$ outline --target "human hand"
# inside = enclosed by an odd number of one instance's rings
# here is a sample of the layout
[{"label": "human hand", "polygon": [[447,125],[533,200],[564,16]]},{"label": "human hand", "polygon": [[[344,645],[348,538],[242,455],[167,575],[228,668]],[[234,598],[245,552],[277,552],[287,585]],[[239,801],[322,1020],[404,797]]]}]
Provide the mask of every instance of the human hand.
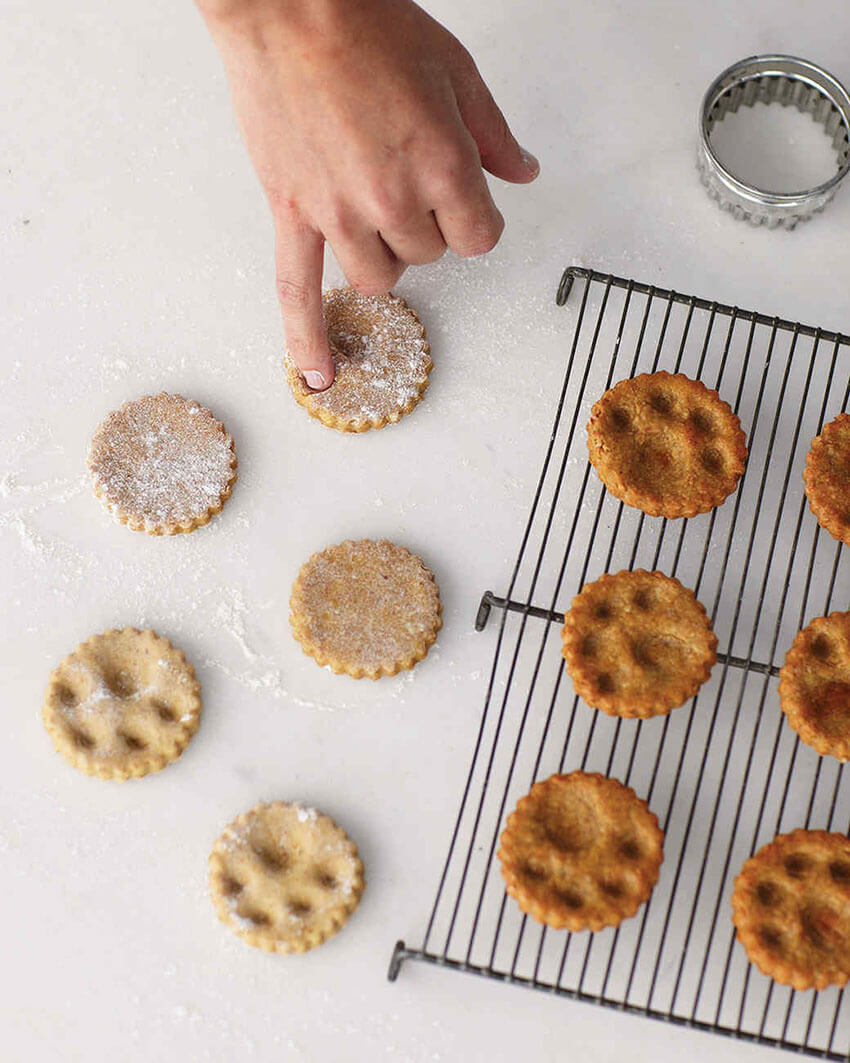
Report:
[{"label": "human hand", "polygon": [[467,50],[449,32],[409,0],[196,0],[222,53],[241,130],[272,211],[275,226],[277,287],[290,353],[310,387],[324,389],[333,381],[334,371],[322,315],[323,248],[329,242],[350,284],[365,295],[387,292],[409,265],[436,261],[448,247],[463,257],[488,253],[497,243],[505,223],[490,194],[482,168],[515,184],[532,181],[540,171],[537,161],[517,144]]}]

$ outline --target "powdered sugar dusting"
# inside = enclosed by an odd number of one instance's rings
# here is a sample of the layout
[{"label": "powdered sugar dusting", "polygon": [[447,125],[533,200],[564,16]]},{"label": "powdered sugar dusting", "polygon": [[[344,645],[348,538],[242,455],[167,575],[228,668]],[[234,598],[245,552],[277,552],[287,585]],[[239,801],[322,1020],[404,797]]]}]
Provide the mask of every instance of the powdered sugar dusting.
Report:
[{"label": "powdered sugar dusting", "polygon": [[208,410],[180,396],[162,393],[129,402],[107,416],[96,432],[91,444],[88,463],[96,490],[113,513],[150,532],[160,533],[176,526],[195,525],[220,507],[234,480],[236,462],[231,438]]},{"label": "powdered sugar dusting", "polygon": [[333,385],[325,392],[311,392],[293,365],[289,367],[290,382],[297,398],[313,412],[323,411],[335,420],[356,430],[380,426],[388,421],[396,421],[416,403],[426,388],[431,361],[423,327],[416,316],[403,300],[391,295],[364,296],[349,287],[325,292],[323,300],[328,336],[335,359],[336,375]]}]

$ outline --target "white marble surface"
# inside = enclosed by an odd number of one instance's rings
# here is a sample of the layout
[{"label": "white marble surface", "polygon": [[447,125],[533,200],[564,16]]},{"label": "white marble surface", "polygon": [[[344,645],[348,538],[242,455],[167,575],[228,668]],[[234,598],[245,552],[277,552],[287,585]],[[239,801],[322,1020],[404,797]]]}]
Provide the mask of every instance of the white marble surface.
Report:
[{"label": "white marble surface", "polygon": [[[769,1051],[410,964],[393,986],[384,977],[394,939],[421,940],[474,740],[493,642],[471,630],[480,592],[507,583],[546,437],[572,319],[552,301],[562,266],[575,262],[849,332],[850,191],[794,234],[752,230],[722,214],[704,197],[693,164],[697,105],[718,70],[744,55],[775,50],[805,55],[849,81],[847,5],[827,0],[815,20],[799,2],[662,3],[434,0],[427,6],[468,44],[522,142],[542,159],[543,174],[532,188],[495,188],[509,227],[497,251],[482,262],[445,261],[409,274],[398,287],[428,322],[436,367],[425,403],[399,426],[353,439],[327,431],[293,405],[280,367],[281,333],[272,283],[271,232],[266,210],[234,128],[219,60],[188,0],[128,4],[1,1],[0,5],[2,397],[0,491],[1,668],[6,732],[0,747],[0,849],[3,855],[0,1034],[9,1061],[283,1060],[288,1061],[574,1059],[643,1061],[776,1058]],[[196,664],[206,697],[203,727],[178,765],[140,782],[112,785],[78,775],[53,752],[38,715],[46,676],[56,662],[90,633],[123,624],[151,624],[178,643]],[[274,958],[246,947],[216,922],[205,893],[206,855],[223,824],[256,801],[278,797],[302,799],[334,815],[360,843],[370,883],[361,908],[337,940],[305,957]],[[372,684],[326,674],[301,654],[288,632],[288,589],[301,561],[326,543],[357,536],[390,537],[421,553],[439,576],[446,622],[435,652],[409,676]],[[87,441],[101,416],[127,398],[161,388],[192,395],[221,416],[237,440],[241,476],[232,500],[211,526],[189,537],[151,540],[111,522],[83,477]]]}]

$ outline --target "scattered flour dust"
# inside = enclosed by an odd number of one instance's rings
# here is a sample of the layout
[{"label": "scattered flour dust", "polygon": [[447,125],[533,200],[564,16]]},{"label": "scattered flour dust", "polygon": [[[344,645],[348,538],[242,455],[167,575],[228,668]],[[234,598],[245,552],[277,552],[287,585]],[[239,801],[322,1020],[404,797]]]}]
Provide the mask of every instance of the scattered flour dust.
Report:
[{"label": "scattered flour dust", "polygon": [[[61,478],[32,483],[21,482],[15,473],[7,472],[0,479],[0,504],[8,499],[13,500],[13,506],[0,512],[0,531],[7,529],[15,535],[25,555],[40,565],[53,562],[60,575],[54,586],[54,592],[61,598],[64,593],[60,582],[65,585],[76,584],[82,579],[85,566],[83,557],[65,542],[55,537],[43,535],[31,519],[43,510],[68,502],[86,489],[87,477],[83,474],[75,478]],[[24,504],[17,504],[20,499]]]},{"label": "scattered flour dust", "polygon": [[[211,615],[215,626],[230,635],[243,655],[246,666],[240,670],[233,669],[220,659],[209,657],[205,660],[205,664],[231,680],[239,683],[251,691],[264,693],[278,699],[288,701],[300,708],[330,711],[355,709],[361,707],[353,702],[337,701],[333,704],[315,701],[297,696],[285,683],[282,671],[271,658],[257,651],[250,642],[247,628],[250,609],[240,588],[229,587],[216,590],[217,601]],[[413,680],[415,668],[390,679],[381,679],[380,683],[386,683],[391,696],[398,697]]]},{"label": "scattered flour dust", "polygon": [[[160,577],[143,566],[136,574],[135,587],[125,566],[119,566],[114,572],[104,566],[104,558],[95,550],[83,551],[38,526],[38,514],[62,506],[91,488],[88,475],[28,482],[11,470],[0,476],[0,532],[7,531],[16,537],[22,560],[52,573],[48,590],[63,606],[75,603],[80,589],[88,579],[107,580],[117,601],[123,597],[125,614],[133,615],[141,628],[150,625],[144,613],[151,600],[158,600],[158,621],[173,624],[175,637],[190,615],[201,615],[217,629],[232,639],[244,665],[234,668],[218,657],[207,657],[205,664],[251,691],[287,701],[302,709],[345,710],[362,707],[355,702],[335,699],[333,703],[320,702],[297,696],[289,687],[277,662],[255,648],[249,633],[251,610],[240,586],[217,587],[195,597],[188,607],[184,599],[179,608],[163,613],[161,598],[153,597]],[[213,586],[216,574],[212,566],[191,552],[182,558],[174,574],[190,574],[194,580]],[[382,691],[398,698],[414,677],[414,669],[382,682]],[[208,539],[217,532],[206,528],[203,533]]]}]

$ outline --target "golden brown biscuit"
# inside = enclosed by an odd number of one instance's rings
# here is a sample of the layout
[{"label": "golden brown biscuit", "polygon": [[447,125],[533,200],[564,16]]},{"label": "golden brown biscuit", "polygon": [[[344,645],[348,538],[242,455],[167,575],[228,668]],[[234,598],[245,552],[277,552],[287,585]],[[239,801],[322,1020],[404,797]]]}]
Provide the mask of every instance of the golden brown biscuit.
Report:
[{"label": "golden brown biscuit", "polygon": [[301,804],[277,802],[259,805],[236,818],[223,832],[214,845],[209,861],[211,899],[220,919],[248,943],[270,952],[287,953],[306,952],[336,934],[359,904],[364,888],[363,867],[355,845],[331,818]]},{"label": "golden brown biscuit", "polygon": [[799,829],[777,837],[745,862],[735,882],[732,898],[733,920],[738,938],[752,962],[765,974],[782,984],[793,986],[796,990],[823,989],[830,985],[844,986],[850,977],[850,840],[846,836],[819,830]]},{"label": "golden brown biscuit", "polygon": [[180,756],[199,727],[201,708],[200,687],[191,664],[167,639],[150,630],[127,628],[93,636],[84,642],[51,673],[43,707],[43,721],[57,751],[83,773],[103,778],[122,780],[160,770]]},{"label": "golden brown biscuit", "polygon": [[817,617],[795,636],[781,669],[778,690],[781,706],[791,727],[797,732],[801,740],[811,746],[821,755],[831,755],[842,761],[850,761],[850,612],[833,612],[827,617]]},{"label": "golden brown biscuit", "polygon": [[574,598],[562,630],[563,654],[576,691],[589,705],[612,715],[626,717],[648,717],[667,713],[690,698],[709,677],[716,658],[717,640],[703,606],[678,580],[658,572],[638,570],[605,575],[588,585]]},{"label": "golden brown biscuit", "polygon": [[747,456],[746,437],[731,407],[703,384],[684,375],[661,371],[618,382],[594,404],[587,428],[589,458],[607,489],[617,498],[651,515],[672,518],[689,517],[708,511],[721,503],[736,487],[743,472]]},{"label": "golden brown biscuit", "polygon": [[287,361],[288,382],[295,398],[313,417],[342,432],[362,432],[396,422],[419,403],[427,387],[432,363],[424,328],[416,314],[402,299],[393,295],[365,296],[350,287],[326,291],[323,296],[324,315],[336,372],[333,384],[323,392],[310,390],[293,361]]},{"label": "golden brown biscuit", "polygon": [[88,464],[95,492],[116,518],[132,529],[154,535],[170,535],[189,532],[209,522],[229,498],[237,478],[237,462],[232,439],[208,409],[181,396],[163,393],[130,401],[108,415],[95,432],[89,449]]},{"label": "golden brown biscuit", "polygon": [[653,890],[663,858],[663,835],[656,817],[630,787],[600,774],[575,771],[568,774],[557,774],[535,784],[510,815],[500,839],[498,855],[508,894],[516,900],[521,910],[540,922],[556,929],[596,931],[634,915]]},{"label": "golden brown biscuit", "polygon": [[290,603],[290,623],[301,648],[321,665],[356,678],[390,676],[411,667],[426,655],[441,626],[441,601],[433,575],[421,560],[404,548],[385,541],[347,541],[314,554],[301,569],[293,587]]},{"label": "golden brown biscuit", "polygon": [[819,524],[837,540],[850,546],[850,415],[842,413],[826,425],[813,441],[807,456],[803,477],[806,495],[811,509]]}]

